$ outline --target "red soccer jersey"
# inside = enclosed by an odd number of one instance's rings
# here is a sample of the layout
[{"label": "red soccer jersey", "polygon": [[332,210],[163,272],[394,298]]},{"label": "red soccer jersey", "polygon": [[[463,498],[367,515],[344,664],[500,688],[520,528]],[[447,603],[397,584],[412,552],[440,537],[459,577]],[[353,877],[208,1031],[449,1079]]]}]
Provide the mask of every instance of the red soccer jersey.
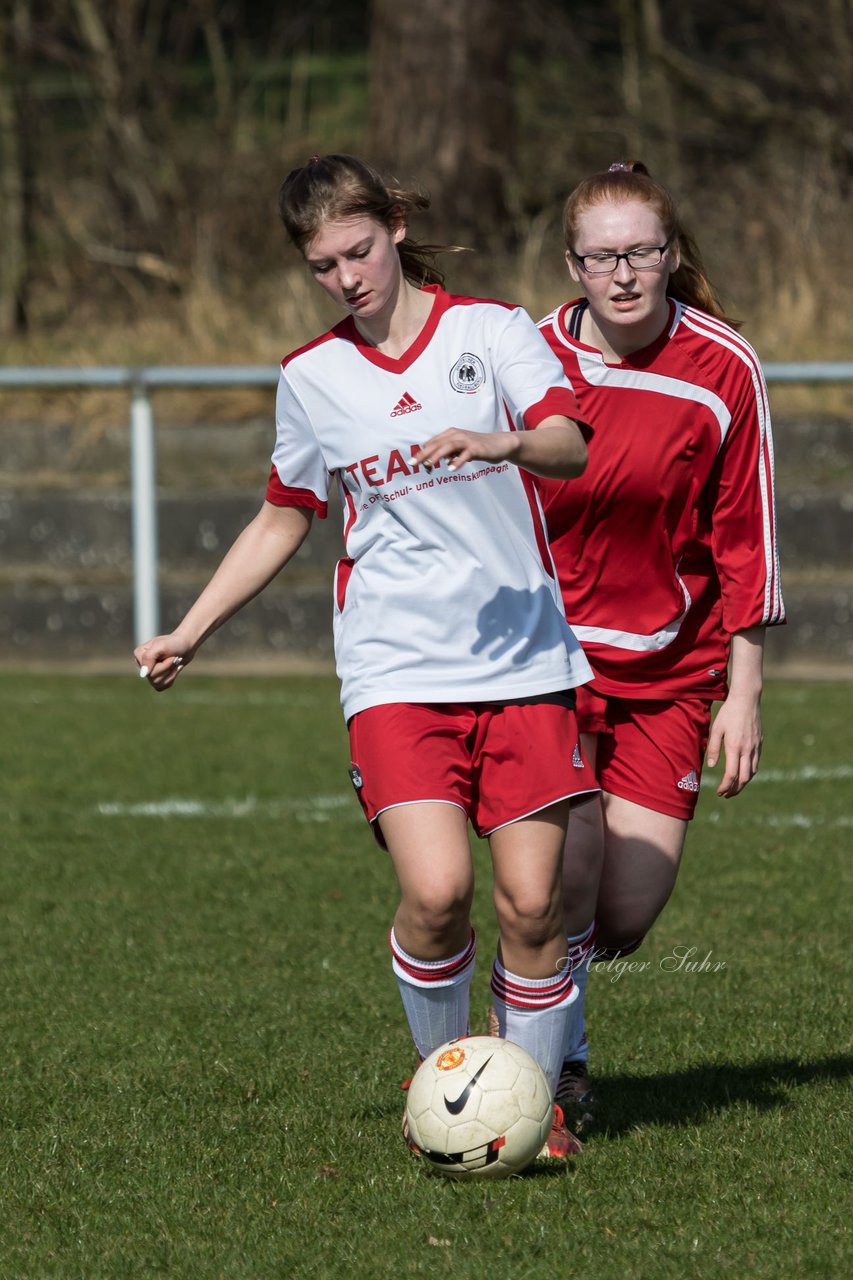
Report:
[{"label": "red soccer jersey", "polygon": [[601,353],[577,340],[584,301],[566,303],[544,319],[539,326],[562,363],[593,434],[585,474],[568,482],[541,480],[540,486],[567,616],[596,673],[592,688],[612,696],[649,698],[724,697],[731,634],[753,626],[783,623],[785,616],[780,587],[773,485],[773,450],[766,388],[758,360],[750,345],[729,326],[699,310],[670,300],[670,322],[655,342],[614,365],[606,363]]}]

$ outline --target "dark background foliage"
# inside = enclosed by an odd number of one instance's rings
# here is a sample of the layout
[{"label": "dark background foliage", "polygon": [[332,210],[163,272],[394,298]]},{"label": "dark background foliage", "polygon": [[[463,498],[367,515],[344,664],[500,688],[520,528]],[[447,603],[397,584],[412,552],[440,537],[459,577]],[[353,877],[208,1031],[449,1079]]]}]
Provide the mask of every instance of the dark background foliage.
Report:
[{"label": "dark background foliage", "polygon": [[849,87],[853,80],[853,7],[849,1],[748,0],[472,0],[462,7],[439,0],[318,0],[305,4],[198,0],[5,0],[0,11],[0,330],[21,358],[50,340],[69,352],[82,331],[95,352],[119,323],[127,337],[143,320],[211,336],[223,311],[234,359],[253,355],[262,317],[281,331],[275,284],[290,266],[275,215],[275,193],[283,174],[317,150],[355,150],[432,193],[435,212],[420,230],[472,245],[480,252],[453,264],[453,281],[545,307],[562,287],[559,223],[561,201],[578,178],[625,155],[640,157],[676,192],[728,306],[757,328],[771,354],[846,356],[850,333],[843,279],[851,264],[848,215],[853,148]]}]

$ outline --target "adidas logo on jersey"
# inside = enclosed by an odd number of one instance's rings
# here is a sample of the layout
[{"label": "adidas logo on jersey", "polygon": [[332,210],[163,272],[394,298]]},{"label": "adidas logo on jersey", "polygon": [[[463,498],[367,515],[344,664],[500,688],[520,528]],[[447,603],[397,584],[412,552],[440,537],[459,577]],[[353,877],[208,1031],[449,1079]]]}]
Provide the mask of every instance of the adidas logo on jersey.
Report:
[{"label": "adidas logo on jersey", "polygon": [[422,404],[418,402],[406,391],[390,414],[392,418],[417,411],[422,409]]},{"label": "adidas logo on jersey", "polygon": [[698,792],[700,787],[699,780],[695,769],[692,769],[677,782],[677,788],[694,793]]},{"label": "adidas logo on jersey", "polygon": [[572,761],[573,767],[577,769],[584,769],[584,762],[579,748],[579,744],[576,743],[573,750]]}]

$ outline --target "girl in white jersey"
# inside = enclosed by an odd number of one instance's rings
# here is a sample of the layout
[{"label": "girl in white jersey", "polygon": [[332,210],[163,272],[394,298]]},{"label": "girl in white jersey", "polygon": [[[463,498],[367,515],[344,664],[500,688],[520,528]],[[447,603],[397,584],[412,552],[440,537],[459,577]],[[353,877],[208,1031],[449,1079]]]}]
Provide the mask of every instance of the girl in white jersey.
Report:
[{"label": "girl in white jersey", "polygon": [[[589,1123],[591,1103],[583,1009],[589,959],[634,951],[673,891],[687,829],[696,804],[704,755],[710,765],[725,759],[718,796],[736,796],[757,771],[762,742],[760,706],[764,628],[785,621],[779,581],[773,489],[773,457],[766,389],[756,354],[727,321],[668,193],[638,162],[621,162],[581,183],[569,196],[563,215],[569,273],[583,294],[546,317],[539,326],[561,361],[592,431],[587,471],[578,483],[541,482],[550,539],[565,600],[571,600],[572,624],[595,673],[577,700],[584,747],[596,768],[601,797],[580,808],[566,848],[565,891],[569,948],[578,989],[558,1095],[577,1132]],[[712,725],[710,703],[725,699]]]},{"label": "girl in white jersey", "polygon": [[[388,187],[374,170],[351,156],[316,157],[287,176],[280,193],[280,211],[287,231],[319,284],[347,314],[341,324],[283,360],[277,400],[277,434],[266,500],[175,631],[138,646],[134,656],[156,690],[168,689],[208,635],[267,585],[293,556],[337,490],[348,553],[337,567],[334,596],[336,657],[351,745],[353,785],[378,839],[390,852],[401,896],[390,936],[392,964],[419,1056],[466,1032],[476,945],[470,921],[473,879],[467,824],[489,839],[500,937],[491,981],[502,1034],[529,1049],[556,1087],[573,990],[561,920],[560,866],[571,797],[595,787],[577,747],[572,690],[591,673],[567,624],[532,475],[567,478],[581,473],[587,457],[571,386],[532,321],[518,308],[444,293],[431,250],[407,238],[407,214],[428,204],[422,196]],[[564,1159],[580,1149],[555,1108],[554,1128],[543,1155]]]}]

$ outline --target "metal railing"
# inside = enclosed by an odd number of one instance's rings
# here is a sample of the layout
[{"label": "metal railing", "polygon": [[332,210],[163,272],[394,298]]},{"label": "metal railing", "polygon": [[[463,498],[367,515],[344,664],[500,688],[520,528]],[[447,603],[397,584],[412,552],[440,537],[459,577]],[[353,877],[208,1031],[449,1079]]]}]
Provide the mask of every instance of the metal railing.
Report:
[{"label": "metal railing", "polygon": [[[150,392],[160,389],[275,387],[279,367],[251,366],[63,367],[10,367],[0,368],[0,390],[126,389],[131,397],[129,418],[132,538],[134,574],[134,636],[137,644],[159,632],[159,598],[155,424]],[[789,362],[764,364],[763,369],[768,383],[820,384],[853,381],[853,362]]]}]

